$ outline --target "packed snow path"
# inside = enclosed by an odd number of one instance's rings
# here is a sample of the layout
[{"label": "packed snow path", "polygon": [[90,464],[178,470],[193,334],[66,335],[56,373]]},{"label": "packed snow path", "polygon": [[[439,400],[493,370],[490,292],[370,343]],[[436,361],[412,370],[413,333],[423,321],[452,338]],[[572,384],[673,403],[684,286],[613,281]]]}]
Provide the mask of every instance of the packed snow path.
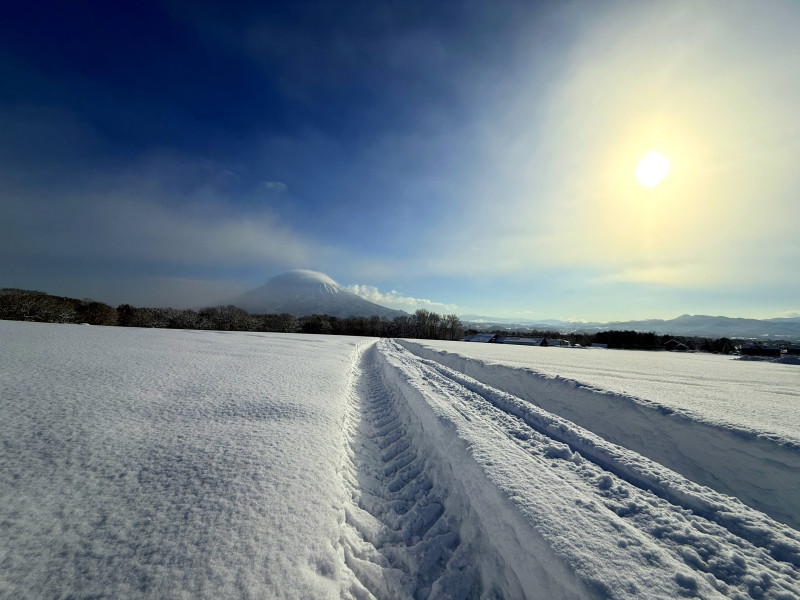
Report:
[{"label": "packed snow path", "polygon": [[361,358],[352,411],[348,418],[349,460],[345,475],[354,505],[346,506],[346,526],[342,539],[346,562],[367,591],[379,598],[460,598],[481,597],[483,588],[479,564],[490,562],[492,571],[503,571],[498,558],[493,552],[477,552],[480,543],[478,531],[464,527],[464,507],[453,503],[457,500],[442,483],[444,465],[426,445],[418,422],[404,408],[398,394],[382,380],[380,366],[376,361],[377,351],[373,345]]},{"label": "packed snow path", "polygon": [[[482,580],[493,582],[474,597],[581,598],[668,598],[681,596],[797,599],[800,582],[800,534],[735,500],[693,483],[665,468],[521,400],[436,363],[415,356],[393,341],[378,342],[381,388],[372,374],[369,396],[378,397],[391,422],[403,421],[405,434],[414,429],[415,456],[422,450],[434,495],[456,522],[470,523],[471,538],[459,535],[458,554],[496,557],[477,569]],[[427,588],[417,588],[411,597],[426,597]],[[440,567],[445,572],[454,569],[446,559]],[[386,504],[375,513],[385,515]],[[390,560],[386,568],[398,568]],[[474,569],[465,577],[475,578]],[[502,574],[491,570],[502,566]]]},{"label": "packed snow path", "polygon": [[[400,341],[403,346],[415,354],[447,366],[521,398],[592,431],[607,440],[637,452],[695,481],[738,499],[800,530],[800,370],[794,365],[746,364],[721,356],[662,353],[566,350],[554,348],[499,347],[491,344],[464,344]],[[623,376],[630,364],[628,380]],[[502,356],[508,363],[497,361]]]}]

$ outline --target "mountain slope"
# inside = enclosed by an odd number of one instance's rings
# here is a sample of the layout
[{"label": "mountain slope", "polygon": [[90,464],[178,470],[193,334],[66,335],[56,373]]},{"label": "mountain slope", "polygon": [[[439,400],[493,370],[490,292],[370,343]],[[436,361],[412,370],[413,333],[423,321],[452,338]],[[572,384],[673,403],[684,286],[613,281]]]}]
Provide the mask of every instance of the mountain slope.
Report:
[{"label": "mountain slope", "polygon": [[467,325],[482,329],[492,329],[496,327],[516,327],[520,329],[552,329],[564,332],[573,331],[591,333],[606,330],[631,330],[661,334],[695,336],[752,338],[759,339],[800,339],[800,319],[794,318],[757,319],[685,314],[670,320],[655,319],[605,322],[575,322],[551,320],[537,320],[487,317],[475,315],[462,315],[462,321]]},{"label": "mountain slope", "polygon": [[[659,334],[692,335],[719,337],[724,336],[767,339],[772,338],[795,338],[800,337],[800,323],[791,320],[779,321],[704,315],[690,315],[686,314],[670,320],[662,320],[656,319],[603,324],[606,328],[610,326],[616,329],[632,329],[640,331],[652,331]],[[599,329],[596,326],[590,329]]]},{"label": "mountain slope", "polygon": [[408,314],[402,311],[387,308],[368,301],[348,291],[325,274],[308,270],[293,270],[270,279],[262,286],[231,299],[227,303],[236,305],[251,313],[262,314],[272,314],[289,313],[295,316],[304,316],[314,314],[326,314],[337,317],[364,316],[383,316],[391,318]]}]

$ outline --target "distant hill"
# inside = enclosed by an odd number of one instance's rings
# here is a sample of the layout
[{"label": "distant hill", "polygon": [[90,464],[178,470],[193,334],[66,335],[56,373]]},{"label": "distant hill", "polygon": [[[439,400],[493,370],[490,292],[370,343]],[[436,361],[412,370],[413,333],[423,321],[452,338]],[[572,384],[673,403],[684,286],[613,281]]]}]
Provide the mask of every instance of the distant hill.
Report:
[{"label": "distant hill", "polygon": [[800,318],[749,319],[720,316],[696,315],[685,314],[670,320],[655,319],[607,322],[578,322],[503,318],[497,319],[474,315],[465,315],[461,317],[466,327],[473,326],[479,329],[505,328],[553,330],[564,332],[579,332],[592,333],[605,330],[628,330],[687,336],[724,337],[731,337],[766,340],[771,339],[783,339],[796,340],[800,339]]},{"label": "distant hill", "polygon": [[560,320],[550,319],[543,319],[539,320],[510,317],[495,317],[472,314],[464,314],[459,316],[462,321],[475,324],[480,323],[501,324],[524,325],[541,327],[545,325],[550,326],[558,326],[570,323],[569,322]]},{"label": "distant hill", "polygon": [[270,279],[260,287],[227,300],[225,304],[233,304],[254,314],[275,314],[288,313],[298,317],[315,314],[325,314],[342,318],[354,316],[382,316],[390,319],[408,314],[403,311],[391,309],[368,301],[345,289],[325,274],[308,270],[293,270]]}]

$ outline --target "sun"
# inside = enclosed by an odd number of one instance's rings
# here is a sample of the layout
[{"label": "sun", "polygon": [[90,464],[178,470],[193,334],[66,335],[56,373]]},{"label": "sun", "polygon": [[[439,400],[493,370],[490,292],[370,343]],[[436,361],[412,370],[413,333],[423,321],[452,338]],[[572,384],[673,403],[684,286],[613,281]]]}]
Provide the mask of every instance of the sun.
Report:
[{"label": "sun", "polygon": [[637,181],[642,185],[649,188],[657,185],[666,177],[670,170],[670,164],[668,160],[662,153],[655,151],[651,151],[644,155],[639,161],[635,169],[634,174]]}]

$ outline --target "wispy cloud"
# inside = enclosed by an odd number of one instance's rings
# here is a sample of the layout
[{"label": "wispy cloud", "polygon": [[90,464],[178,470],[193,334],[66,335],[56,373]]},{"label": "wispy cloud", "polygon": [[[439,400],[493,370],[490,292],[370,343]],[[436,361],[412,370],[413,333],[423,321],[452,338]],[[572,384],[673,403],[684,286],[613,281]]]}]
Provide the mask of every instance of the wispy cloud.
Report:
[{"label": "wispy cloud", "polygon": [[428,299],[405,296],[394,290],[385,293],[380,291],[376,286],[354,284],[346,287],[348,290],[361,297],[369,301],[385,306],[412,312],[419,309],[424,309],[442,313],[452,313],[458,310],[458,305],[432,301]]},{"label": "wispy cloud", "polygon": [[268,189],[279,193],[283,193],[287,191],[288,187],[285,183],[278,181],[264,181],[263,183],[264,187]]},{"label": "wispy cloud", "polygon": [[[599,278],[599,281],[637,283],[647,283],[685,286],[689,285],[702,286],[704,282],[712,281],[709,273],[698,265],[689,263],[677,263],[675,264],[637,264],[625,266],[609,275]],[[717,283],[716,278],[712,282]]]},{"label": "wispy cloud", "polygon": [[26,195],[9,198],[10,212],[16,216],[13,230],[4,228],[4,242],[0,242],[0,248],[42,257],[56,255],[65,258],[80,258],[102,256],[114,260],[137,261],[152,261],[165,265],[190,265],[209,264],[234,266],[254,262],[283,265],[303,265],[324,251],[332,251],[309,239],[282,223],[279,218],[267,211],[246,210],[231,214],[223,208],[214,209],[208,205],[191,213],[179,207],[169,207],[151,199],[131,196],[122,191],[114,194],[69,199],[61,206],[48,205],[44,200],[37,201]]},{"label": "wispy cloud", "polygon": [[[15,257],[9,264],[0,265],[0,276],[17,282],[22,272],[34,272],[43,264],[50,264],[49,270],[80,265],[78,278],[90,279],[113,264],[117,279],[139,277],[142,273],[192,275],[229,272],[232,278],[255,277],[257,273],[316,265],[323,269],[349,263],[348,253],[337,244],[324,242],[290,224],[277,210],[251,200],[259,198],[262,180],[249,185],[236,180],[224,166],[172,153],[161,153],[155,156],[138,157],[123,165],[109,161],[102,162],[90,178],[53,178],[42,183],[24,170],[12,177],[8,166],[0,169],[0,195],[3,199],[4,219],[0,220],[0,254]],[[185,303],[181,295],[168,293],[172,288],[144,281],[163,302]],[[210,299],[215,293],[194,286],[192,291]],[[107,290],[98,289],[94,293],[103,294],[120,285],[109,283]],[[280,190],[284,183],[272,181],[273,189]]]}]

